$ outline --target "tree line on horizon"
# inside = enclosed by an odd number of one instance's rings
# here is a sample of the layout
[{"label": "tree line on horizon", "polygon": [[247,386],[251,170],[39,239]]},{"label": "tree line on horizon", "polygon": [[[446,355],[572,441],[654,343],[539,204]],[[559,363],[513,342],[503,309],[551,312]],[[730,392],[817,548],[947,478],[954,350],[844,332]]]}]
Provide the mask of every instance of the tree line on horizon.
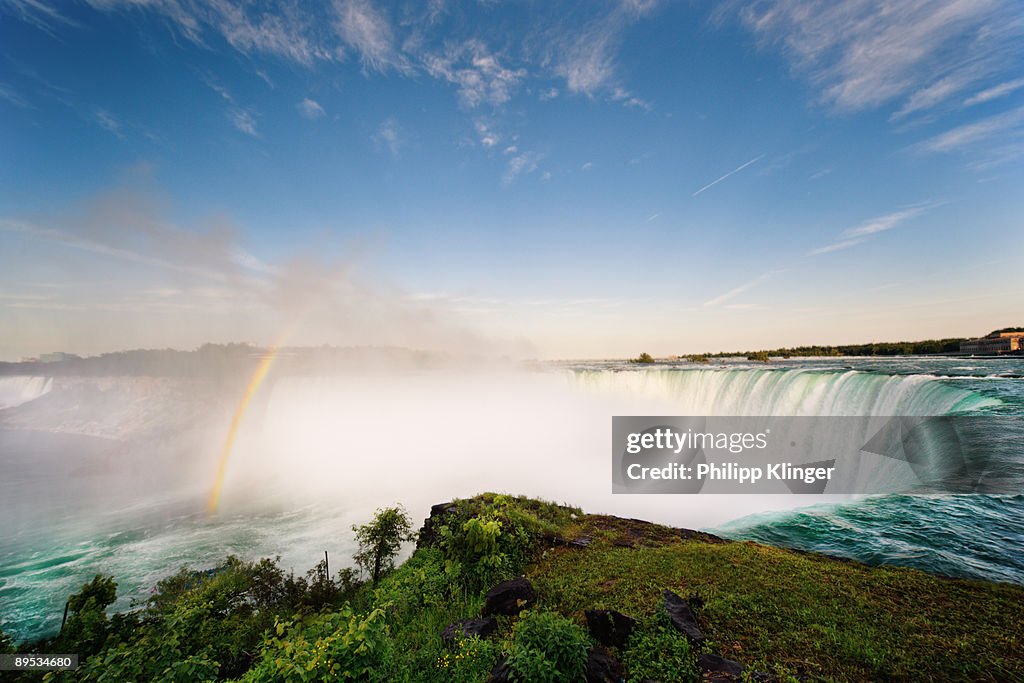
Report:
[{"label": "tree line on horizon", "polygon": [[843,356],[891,356],[939,354],[959,352],[961,342],[968,338],[946,338],[915,341],[885,342],[875,342],[860,344],[836,345],[811,345],[742,351],[722,352],[689,355],[684,357],[698,362],[702,359],[733,357],[746,357],[752,360],[765,360],[769,357],[780,357],[785,358],[802,357]]}]

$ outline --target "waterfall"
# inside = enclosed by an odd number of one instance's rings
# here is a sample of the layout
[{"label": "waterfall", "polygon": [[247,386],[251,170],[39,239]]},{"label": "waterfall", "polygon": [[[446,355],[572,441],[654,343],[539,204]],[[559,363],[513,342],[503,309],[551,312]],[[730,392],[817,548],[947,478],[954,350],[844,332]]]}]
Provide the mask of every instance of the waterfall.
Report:
[{"label": "waterfall", "polygon": [[887,415],[924,416],[973,410],[996,401],[976,393],[955,387],[927,375],[892,375],[858,371],[830,371],[795,369],[654,369],[636,371],[570,370],[572,381],[590,392],[660,399],[672,405],[677,415],[741,415],[792,416],[848,415],[852,416]]},{"label": "waterfall", "polygon": [[20,405],[36,399],[50,391],[54,380],[48,377],[28,376],[9,376],[0,378],[0,410]]}]

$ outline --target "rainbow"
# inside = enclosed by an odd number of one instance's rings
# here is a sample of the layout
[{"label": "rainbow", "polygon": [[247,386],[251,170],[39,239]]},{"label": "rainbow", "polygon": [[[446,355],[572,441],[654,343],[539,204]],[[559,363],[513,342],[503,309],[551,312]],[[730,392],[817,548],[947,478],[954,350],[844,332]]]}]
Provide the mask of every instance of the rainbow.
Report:
[{"label": "rainbow", "polygon": [[281,346],[275,346],[268,350],[261,358],[236,409],[220,453],[218,465],[213,486],[210,493],[207,507],[208,513],[212,515],[217,512],[230,458],[239,429],[250,404],[269,372],[280,352]]}]

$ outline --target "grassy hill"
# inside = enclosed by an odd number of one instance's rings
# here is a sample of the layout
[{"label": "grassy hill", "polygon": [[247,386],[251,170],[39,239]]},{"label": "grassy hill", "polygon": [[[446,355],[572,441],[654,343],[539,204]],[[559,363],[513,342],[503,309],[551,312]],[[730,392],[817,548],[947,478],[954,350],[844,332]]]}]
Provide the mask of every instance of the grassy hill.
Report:
[{"label": "grassy hill", "polygon": [[[113,580],[98,578],[72,599],[72,613],[62,635],[51,641],[22,645],[24,652],[80,652],[85,662],[77,671],[47,674],[46,680],[93,681],[450,681],[523,680],[532,681],[625,680],[700,681],[712,653],[748,667],[738,680],[910,681],[932,680],[995,681],[1024,680],[1024,586],[937,577],[913,569],[879,568],[634,520],[586,514],[575,508],[519,497],[486,494],[435,508],[420,533],[417,548],[409,559],[389,572],[386,562],[376,583],[365,581],[349,569],[329,577],[322,563],[303,578],[285,574],[273,561],[245,562],[231,557],[223,566],[202,572],[185,569],[162,582],[146,605],[132,613],[107,617],[105,607],[113,602]],[[493,585],[524,575],[534,593],[513,605],[513,614],[495,614],[492,634],[441,640],[446,625],[477,617],[495,605]],[[628,637],[606,649],[598,648],[587,628],[586,610],[611,609],[638,620]],[[704,637],[699,640],[681,632],[665,610],[663,592],[667,589],[685,599]],[[619,662],[595,679],[594,658]]]}]

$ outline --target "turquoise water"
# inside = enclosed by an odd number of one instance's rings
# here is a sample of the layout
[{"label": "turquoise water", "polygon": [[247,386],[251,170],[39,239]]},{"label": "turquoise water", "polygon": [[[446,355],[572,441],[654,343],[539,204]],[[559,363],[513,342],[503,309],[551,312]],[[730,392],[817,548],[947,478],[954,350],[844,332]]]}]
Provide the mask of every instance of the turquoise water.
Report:
[{"label": "turquoise water", "polygon": [[[888,564],[912,567],[945,575],[1002,581],[1024,584],[1024,487],[1018,495],[912,495],[872,496],[840,505],[826,505],[768,514],[757,514],[732,521],[713,530],[726,537],[828,554],[874,565]],[[968,415],[1024,416],[1024,359],[990,359],[962,358],[950,359],[914,358],[882,360],[797,361],[799,367],[833,370],[850,368],[875,375],[894,377],[916,375],[933,377],[936,385],[970,392],[975,397],[950,411]],[[1002,451],[1009,454],[1005,465],[1016,471],[1016,481],[1024,481],[1024,439],[1020,433],[993,435],[1003,441]]]},{"label": "turquoise water", "polygon": [[[330,550],[333,566],[343,566],[352,553],[350,524],[366,517],[368,509],[355,509],[341,480],[337,499],[310,504],[287,497],[249,496],[240,488],[227,512],[212,518],[204,513],[206,491],[190,488],[177,476],[180,466],[173,459],[144,457],[148,445],[45,431],[0,431],[0,494],[4,521],[0,533],[0,628],[20,639],[38,638],[58,629],[65,599],[98,570],[115,576],[119,583],[119,610],[145,598],[159,579],[183,565],[210,566],[231,552],[247,558],[282,555],[282,566],[302,573]],[[1024,359],[843,359],[779,361],[768,365],[739,362],[701,366],[685,363],[640,367],[619,362],[558,364],[580,398],[611,394],[626,402],[652,398],[675,414],[852,415],[925,415],[948,414],[1024,416]],[[709,529],[721,535],[830,554],[873,564],[897,564],[945,574],[1024,584],[1024,495],[902,495],[842,500],[837,503],[749,515]],[[1000,445],[1002,465],[1024,480],[1024,434],[1001,432],[992,436]],[[2,393],[7,405],[33,400],[54,387],[31,377],[22,382],[8,379]],[[462,494],[452,483],[452,490],[430,489],[409,508],[415,517],[426,511],[424,505]],[[649,507],[635,515],[686,526],[688,513],[667,511],[680,499],[670,498],[661,517]],[[720,507],[718,519],[738,515],[735,496],[719,500],[689,499],[686,503]],[[386,489],[361,492],[376,505],[390,503],[396,492]],[[557,492],[565,501],[584,502],[590,488]],[[606,451],[582,454],[603,468]],[[746,510],[768,508],[745,500]],[[606,430],[605,416],[591,430]],[[481,489],[471,481],[466,485],[471,493]],[[123,462],[142,463],[127,471]]]}]

